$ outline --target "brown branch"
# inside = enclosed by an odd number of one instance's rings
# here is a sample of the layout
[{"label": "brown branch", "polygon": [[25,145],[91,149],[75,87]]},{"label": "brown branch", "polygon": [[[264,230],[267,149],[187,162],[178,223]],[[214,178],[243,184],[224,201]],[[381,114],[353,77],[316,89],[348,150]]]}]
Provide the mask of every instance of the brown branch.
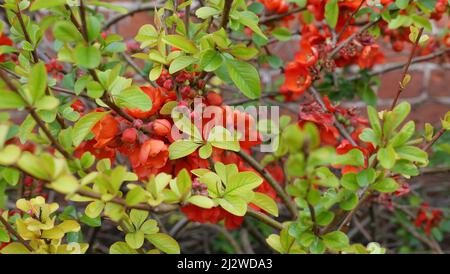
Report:
[{"label": "brown branch", "polygon": [[221,27],[225,29],[227,28],[227,25],[229,21],[229,17],[231,9],[233,2],[233,0],[225,0],[223,11],[222,19],[221,23]]},{"label": "brown branch", "polygon": [[241,247],[234,237],[230,233],[230,232],[226,230],[226,229],[219,225],[211,224],[206,224],[203,226],[209,227],[215,230],[224,235],[224,236],[228,242],[233,248],[234,249],[236,254],[242,254],[244,253]]},{"label": "brown branch", "polygon": [[285,13],[281,14],[277,14],[264,18],[259,22],[262,24],[263,24],[278,20],[290,15],[306,10],[306,8],[304,7],[299,7],[292,9]]},{"label": "brown branch", "polygon": [[19,234],[0,214],[0,222],[4,225],[8,232],[16,237],[18,241],[22,244],[31,252],[35,251],[34,250],[27,241],[24,240]]},{"label": "brown branch", "polygon": [[363,26],[356,32],[352,34],[346,39],[337,45],[329,55],[329,57],[330,59],[334,57],[339,51],[349,43],[357,36],[364,32],[371,27],[378,23],[381,18],[380,16],[380,19],[370,22]]},{"label": "brown branch", "polygon": [[297,207],[296,206],[277,181],[273,178],[271,174],[260,165],[258,161],[251,156],[242,150],[237,153],[242,159],[259,173],[263,176],[263,177],[269,184],[277,193],[277,194],[285,204],[294,219],[296,219],[298,215]]},{"label": "brown branch", "polygon": [[[17,7],[18,11],[16,14],[17,17],[26,41],[32,45],[34,44],[33,43],[27,31],[22,15],[18,2],[17,3]],[[37,63],[39,60],[37,53],[33,46],[33,50],[31,51],[34,63]]]},{"label": "brown branch", "polygon": [[391,106],[390,110],[392,111],[396,105],[401,94],[405,88],[405,86],[403,82],[407,74],[413,58],[415,54],[417,48],[424,29],[425,28],[421,27],[414,43],[407,62],[404,68],[397,92],[397,93]]},{"label": "brown branch", "polygon": [[[449,52],[450,52],[450,48],[445,48],[424,56],[417,57],[412,59],[411,64],[428,61],[445,54]],[[402,62],[404,63],[392,63],[394,64],[384,66],[384,68],[368,73],[369,76],[374,76],[381,75],[388,72],[394,71],[398,69],[404,68],[406,66],[407,62]],[[356,80],[361,79],[361,78],[360,74],[356,76],[347,78],[348,81],[352,81]]]},{"label": "brown branch", "polygon": [[[111,97],[104,88],[104,93],[101,98],[104,103],[110,108],[118,114],[127,120],[132,123],[134,122],[134,118],[132,117],[115,104]],[[89,43],[88,36],[88,31],[86,21],[85,7],[84,6],[83,0],[80,0],[80,9],[81,27],[74,17],[71,17],[72,22],[77,28],[82,30],[81,34],[82,34],[84,38],[86,43]],[[95,69],[89,69],[88,71],[94,80],[100,84],[101,82],[99,78]]]},{"label": "brown branch", "polygon": [[[179,207],[175,205],[163,204],[162,204],[156,207],[153,207],[148,204],[143,203],[132,206],[128,205],[124,199],[117,197],[115,197],[108,202],[111,202],[117,204],[129,209],[136,209],[151,212],[160,214],[170,212],[177,209]],[[97,193],[82,189],[79,189],[76,193],[82,196],[100,200],[102,199],[102,195]]]},{"label": "brown branch", "polygon": [[[37,51],[34,47],[33,43],[26,28],[22,15],[21,11],[17,3],[18,12],[16,14],[26,41],[31,45],[33,46],[33,50],[31,51],[32,55],[33,63],[36,64],[39,62],[39,57]],[[57,113],[56,117],[56,121],[59,123],[62,128],[66,128],[67,127],[65,123],[63,118],[61,117],[59,113]],[[50,94],[48,86],[46,88],[46,94],[48,95]]]},{"label": "brown branch", "polygon": [[149,3],[145,3],[132,10],[129,10],[129,12],[125,14],[120,14],[113,17],[108,20],[105,24],[103,28],[104,31],[109,29],[111,26],[116,24],[122,20],[126,18],[134,15],[137,13],[154,10],[158,8],[162,8],[164,6],[161,4]]},{"label": "brown branch", "polygon": [[316,236],[318,234],[319,230],[316,219],[316,216],[314,206],[312,206],[308,201],[308,207],[310,212],[311,220],[313,223],[313,232]]},{"label": "brown branch", "polygon": [[68,153],[56,139],[51,133],[47,127],[46,127],[45,123],[39,116],[34,109],[30,107],[28,110],[30,114],[36,122],[38,126],[42,129],[45,134],[50,141],[55,147],[65,158],[70,160],[74,157]]},{"label": "brown branch", "polygon": [[431,148],[436,142],[446,131],[446,129],[442,128],[434,135],[434,136],[430,142],[426,144],[423,148],[424,151],[428,152]]},{"label": "brown branch", "polygon": [[154,87],[156,87],[156,84],[149,80],[148,76],[144,73],[138,65],[125,53],[121,53],[121,55],[124,59],[138,74],[141,78]]},{"label": "brown branch", "polygon": [[[72,159],[72,157],[61,145],[50,132],[43,121],[42,120],[36,112],[31,106],[28,106],[27,109],[30,114],[37,124],[42,130],[53,145],[62,155],[68,159]],[[11,81],[5,74],[3,70],[0,70],[0,78],[2,78],[11,90],[18,94],[22,97],[20,93],[19,93],[17,89]]]},{"label": "brown branch", "polygon": [[87,43],[89,43],[88,36],[88,32],[86,20],[86,13],[85,9],[84,2],[85,1],[81,0],[79,2],[79,10],[81,22],[81,34],[83,35],[84,39]]},{"label": "brown branch", "polygon": [[253,210],[255,209],[249,208],[248,207],[247,214],[245,214],[256,219],[278,230],[280,230],[284,229],[284,225],[275,220],[260,212]]}]

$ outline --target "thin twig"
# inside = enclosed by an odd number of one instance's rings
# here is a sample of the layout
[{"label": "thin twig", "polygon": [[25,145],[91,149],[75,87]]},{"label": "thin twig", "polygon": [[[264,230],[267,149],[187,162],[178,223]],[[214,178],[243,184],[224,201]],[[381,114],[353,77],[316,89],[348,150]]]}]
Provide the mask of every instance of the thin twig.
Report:
[{"label": "thin twig", "polygon": [[222,19],[221,23],[221,27],[225,29],[226,29],[229,21],[229,17],[231,9],[233,2],[233,0],[225,0],[223,11]]},{"label": "thin twig", "polygon": [[150,11],[163,7],[163,4],[147,3],[143,3],[145,4],[142,4],[136,8],[129,10],[128,13],[122,14],[117,15],[109,19],[105,24],[103,28],[104,31],[109,29],[111,26],[116,24],[122,20],[126,18],[134,15],[141,12]]},{"label": "thin twig", "polygon": [[423,148],[424,151],[428,152],[431,148],[437,141],[446,131],[446,129],[445,128],[441,128],[434,136],[430,142],[426,144]]},{"label": "thin twig", "polygon": [[248,208],[247,213],[247,215],[256,219],[274,228],[275,229],[280,230],[284,229],[284,225],[266,215],[251,208]]},{"label": "thin twig", "polygon": [[31,252],[35,251],[34,250],[27,241],[24,240],[19,234],[0,214],[0,222],[4,225],[8,232],[16,237],[18,241],[22,244]]},{"label": "thin twig", "polygon": [[304,7],[299,7],[292,9],[285,13],[279,14],[275,14],[262,19],[260,22],[262,24],[268,23],[274,21],[276,21],[290,15],[300,12],[304,11],[307,9]]},{"label": "thin twig", "polygon": [[339,51],[349,43],[356,37],[367,30],[368,29],[378,23],[381,18],[380,16],[380,19],[378,19],[374,21],[368,23],[362,27],[356,32],[352,34],[346,39],[337,45],[329,55],[329,57],[330,59],[334,57]]},{"label": "thin twig", "polygon": [[277,194],[285,204],[294,219],[296,219],[298,214],[297,208],[290,198],[283,189],[277,181],[273,178],[271,174],[262,167],[257,160],[242,150],[236,153],[247,163],[259,173],[263,176],[263,177],[269,184],[277,193]]},{"label": "thin twig", "polygon": [[[373,71],[368,73],[368,76],[374,76],[381,75],[388,72],[394,71],[398,69],[404,68],[406,66],[407,62],[404,62],[400,63],[396,63],[384,65],[382,69],[376,70]],[[446,48],[444,49],[438,50],[430,54],[418,57],[412,59],[411,64],[428,61],[440,56],[446,54],[450,52],[450,48]],[[357,80],[362,78],[361,74],[356,76],[350,77],[345,80],[352,81]]]},{"label": "thin twig", "polygon": [[420,29],[412,48],[407,62],[404,68],[397,92],[395,97],[392,103],[390,110],[393,110],[396,105],[401,93],[402,93],[405,88],[406,85],[403,83],[405,79],[414,56],[417,48],[424,29],[423,27]]},{"label": "thin twig", "polygon": [[[72,159],[72,157],[62,146],[51,133],[47,127],[46,126],[44,122],[39,116],[33,108],[29,106],[27,109],[30,114],[37,124],[42,130],[53,145],[62,155],[68,159]],[[3,70],[0,70],[0,79],[1,77],[12,91],[18,94],[22,97],[15,86],[9,78],[5,74]]]}]

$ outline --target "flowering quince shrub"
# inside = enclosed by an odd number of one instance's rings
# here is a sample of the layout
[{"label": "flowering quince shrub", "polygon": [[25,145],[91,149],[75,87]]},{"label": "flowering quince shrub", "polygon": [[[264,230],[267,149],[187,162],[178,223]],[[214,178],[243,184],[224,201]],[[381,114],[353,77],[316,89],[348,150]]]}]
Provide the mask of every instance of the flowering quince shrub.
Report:
[{"label": "flowering quince shrub", "polygon": [[[84,0],[5,0],[2,5],[3,19],[0,40],[0,204],[0,253],[84,253],[92,251],[98,230],[110,233],[113,239],[102,243],[110,253],[142,254],[190,252],[177,242],[177,235],[186,225],[196,224],[205,229],[215,227],[233,244],[234,252],[242,252],[232,233],[248,225],[263,244],[282,254],[323,253],[384,253],[387,249],[376,242],[353,240],[348,232],[352,219],[369,205],[382,204],[393,212],[410,192],[408,180],[419,175],[428,162],[432,145],[450,128],[450,112],[436,130],[428,123],[423,130],[408,118],[412,107],[400,98],[411,80],[409,64],[438,57],[450,57],[450,32],[448,27],[436,31],[436,23],[448,19],[449,3],[445,0],[259,0],[159,1],[143,7],[153,14],[129,42],[110,29],[120,20],[137,12],[107,2]],[[403,52],[410,57],[396,69],[403,69],[391,108],[375,110],[377,96],[372,88],[380,83],[372,68],[386,61],[382,50],[388,42],[395,52]],[[432,252],[442,252],[435,237],[447,213],[422,202],[401,221],[404,229]],[[297,43],[292,60],[285,60],[270,51],[274,43]],[[362,112],[339,105],[340,100],[358,98],[367,103],[367,111]],[[272,86],[261,80],[268,70],[276,79]],[[279,110],[293,105],[295,114],[279,116]],[[270,103],[271,117],[261,114],[265,101]],[[105,10],[119,15],[106,21]],[[254,108],[235,108],[236,103]]]}]

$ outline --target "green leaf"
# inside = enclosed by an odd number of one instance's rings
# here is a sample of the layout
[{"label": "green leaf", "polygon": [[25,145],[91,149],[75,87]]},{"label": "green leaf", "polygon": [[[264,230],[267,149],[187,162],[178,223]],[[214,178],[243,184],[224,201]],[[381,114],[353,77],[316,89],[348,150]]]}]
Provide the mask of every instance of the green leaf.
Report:
[{"label": "green leaf", "polygon": [[93,69],[99,66],[101,58],[101,54],[100,50],[93,46],[85,46],[81,44],[76,47],[75,52],[75,58],[76,64],[82,67],[89,69]]},{"label": "green leaf", "polygon": [[402,128],[393,138],[389,140],[389,143],[393,148],[404,145],[413,136],[415,132],[415,125],[414,121],[409,121],[409,122],[405,124]]},{"label": "green leaf", "polygon": [[239,59],[245,60],[249,60],[255,57],[259,52],[256,48],[250,47],[249,47],[246,45],[238,45],[229,50],[229,54],[230,52],[231,54]]},{"label": "green leaf", "polygon": [[419,170],[416,165],[406,160],[398,160],[395,165],[391,170],[392,172],[400,174],[407,178],[408,178],[411,176],[416,176],[420,174]]},{"label": "green leaf", "polygon": [[156,220],[150,219],[151,220],[147,220],[140,226],[139,230],[143,232],[145,234],[153,234],[158,232],[159,231],[158,224]]},{"label": "green leaf", "polygon": [[316,220],[317,224],[322,226],[326,226],[331,223],[331,222],[334,218],[335,214],[333,212],[329,211],[323,211],[316,216]]},{"label": "green leaf", "polygon": [[53,31],[53,33],[56,39],[59,40],[63,42],[71,42],[78,41],[82,40],[81,34],[78,30],[71,22],[67,21],[58,21],[55,25]]},{"label": "green leaf", "polygon": [[272,35],[277,39],[280,41],[286,41],[290,40],[292,35],[291,36],[291,32],[288,28],[282,27],[277,27],[279,28],[275,28],[272,32]]},{"label": "green leaf", "polygon": [[34,2],[33,0],[31,7],[30,6],[30,11],[36,11],[42,9],[55,8],[53,7],[61,6],[67,4],[67,0],[54,0],[50,1],[46,0],[35,0]]},{"label": "green leaf", "polygon": [[220,14],[221,12],[220,10],[210,7],[202,7],[198,9],[197,9],[195,13],[198,18],[202,19],[206,19],[213,16]]},{"label": "green leaf", "polygon": [[257,15],[250,11],[244,11],[240,13],[239,12],[239,16],[238,20],[241,24],[246,26],[252,30],[254,32],[260,36],[265,39],[267,39],[267,38],[261,30],[258,25],[259,19]]},{"label": "green leaf", "polygon": [[222,55],[218,52],[212,49],[209,49],[202,53],[200,61],[200,68],[208,72],[214,71],[219,68],[222,64],[223,63],[223,59]]},{"label": "green leaf", "polygon": [[230,60],[229,59],[225,61],[225,65],[228,73],[233,82],[239,89],[244,95],[251,99],[254,99],[259,97],[261,93],[261,85],[259,75],[257,70],[253,66],[248,63],[242,61]]},{"label": "green leaf", "polygon": [[378,117],[378,113],[374,107],[370,106],[368,106],[367,109],[368,116],[370,123],[371,126],[374,132],[376,137],[379,138],[381,137],[381,125]]},{"label": "green leaf", "polygon": [[57,108],[60,102],[59,101],[56,97],[50,96],[44,96],[35,103],[34,105],[37,110],[53,110]]},{"label": "green leaf", "polygon": [[177,190],[177,191],[180,195],[183,198],[187,197],[187,195],[191,192],[192,186],[192,181],[189,172],[185,169],[184,169],[179,172],[179,173],[176,180]]},{"label": "green leaf", "polygon": [[26,105],[25,101],[23,100],[21,96],[14,92],[2,90],[0,90],[0,99],[1,97],[0,104],[0,109],[16,109],[25,107]]},{"label": "green leaf", "polygon": [[31,70],[29,78],[29,83],[28,83],[33,103],[37,102],[38,100],[44,96],[46,88],[47,88],[47,72],[45,66],[43,62],[40,62],[33,66]]},{"label": "green leaf", "polygon": [[50,187],[60,193],[65,194],[72,194],[78,190],[79,186],[79,184],[77,180],[73,176],[69,175],[65,175],[58,178],[54,181],[50,183]]},{"label": "green leaf", "polygon": [[326,234],[322,236],[322,239],[326,247],[332,250],[334,250],[338,251],[343,249],[349,246],[349,240],[347,236],[347,235],[340,231],[335,231]]},{"label": "green leaf", "polygon": [[213,200],[208,197],[199,195],[195,195],[190,197],[189,196],[188,202],[202,208],[210,209],[211,208],[215,205],[214,204]]},{"label": "green leaf", "polygon": [[336,157],[333,162],[333,164],[345,165],[349,165],[359,167],[364,166],[365,160],[363,153],[358,149],[353,149],[351,150],[345,154],[341,155],[336,155]]},{"label": "green leaf", "polygon": [[255,192],[255,195],[251,203],[262,209],[272,215],[276,217],[278,217],[279,212],[278,211],[278,207],[276,203],[272,198],[265,194],[257,192]]},{"label": "green leaf", "polygon": [[206,159],[210,157],[212,153],[212,148],[211,144],[208,143],[204,145],[199,149],[199,157],[203,159]]},{"label": "green leaf", "polygon": [[123,242],[116,242],[111,246],[109,251],[111,255],[112,254],[138,254],[138,252],[129,246],[127,243]]},{"label": "green leaf", "polygon": [[326,167],[320,167],[315,170],[315,175],[319,178],[316,180],[314,180],[314,183],[318,185],[329,187],[333,187],[335,188],[339,186],[339,181],[337,177]]},{"label": "green leaf", "polygon": [[[42,169],[42,163],[39,158],[30,153],[23,153],[20,158],[17,164],[22,170],[36,178],[44,180],[49,180],[48,175],[46,171]],[[19,155],[20,155],[20,149],[18,152],[14,152],[12,151],[8,152],[10,159]],[[2,157],[0,155],[0,164],[4,164],[4,161],[2,161]],[[16,155],[13,155],[13,153],[17,153]],[[7,147],[3,150],[5,150],[9,147]],[[17,146],[16,149],[18,149]]]},{"label": "green leaf", "polygon": [[213,146],[221,149],[235,151],[240,151],[240,145],[238,140],[237,142],[236,137],[235,137],[225,128],[221,126],[215,126],[210,132],[207,141]]},{"label": "green leaf", "polygon": [[131,206],[136,205],[140,203],[145,201],[146,197],[146,193],[144,189],[142,187],[138,186],[132,189],[127,193],[126,200],[127,205]]},{"label": "green leaf", "polygon": [[354,192],[350,191],[344,191],[344,194],[342,199],[339,204],[340,207],[344,210],[349,211],[353,209],[357,206],[359,199],[357,195]]},{"label": "green leaf", "polygon": [[395,0],[395,4],[398,8],[402,9],[406,9],[408,7],[409,1],[410,0]]},{"label": "green leaf", "polygon": [[428,154],[424,151],[417,147],[413,146],[403,146],[395,149],[396,152],[400,159],[403,159],[408,160],[412,162],[416,162],[424,165],[428,163]]},{"label": "green leaf", "polygon": [[10,238],[8,232],[4,230],[1,227],[0,232],[0,243],[3,242],[9,242]]},{"label": "green leaf", "polygon": [[168,35],[164,37],[163,36],[163,41],[172,46],[182,50],[185,52],[189,53],[194,54],[198,52],[198,50],[195,44],[190,40],[183,36],[179,35]]},{"label": "green leaf", "polygon": [[380,143],[380,138],[376,136],[376,135],[373,129],[369,128],[365,128],[361,133],[359,136],[360,140],[364,141],[365,142],[372,143],[375,147],[379,145]]},{"label": "green leaf", "polygon": [[192,141],[186,140],[177,140],[169,146],[169,158],[172,160],[182,158],[188,155],[189,155],[195,151],[203,144],[199,143],[196,143]]},{"label": "green leaf", "polygon": [[118,94],[114,96],[116,100],[118,106],[131,109],[138,109],[142,111],[148,111],[152,109],[152,102],[149,96],[147,96],[139,87],[133,86],[122,91]]},{"label": "green leaf", "polygon": [[88,39],[91,42],[96,40],[100,34],[102,27],[101,29],[101,24],[98,18],[94,16],[88,16],[87,21]]},{"label": "green leaf", "polygon": [[231,175],[228,179],[225,192],[226,195],[233,195],[242,196],[243,198],[247,198],[249,194],[252,190],[256,188],[263,183],[263,179],[255,173],[251,171],[244,171],[246,172],[241,172]]},{"label": "green leaf", "polygon": [[219,205],[225,210],[234,215],[239,216],[243,216],[246,214],[247,210],[247,204],[245,200],[242,197],[238,196],[230,195],[226,195],[225,197],[218,200],[219,201]]},{"label": "green leaf", "polygon": [[140,228],[142,224],[146,221],[149,215],[149,212],[142,210],[132,209],[130,212],[130,219],[132,223],[136,229]]},{"label": "green leaf", "polygon": [[381,179],[376,181],[371,187],[373,189],[383,193],[390,193],[395,191],[401,186],[392,178],[383,178]]},{"label": "green leaf", "polygon": [[396,159],[396,155],[395,151],[392,146],[391,147],[390,145],[385,148],[380,148],[377,154],[377,158],[382,166],[382,167],[386,169],[390,169],[395,165]]},{"label": "green leaf", "polygon": [[76,147],[80,145],[81,143],[90,132],[93,127],[106,115],[109,113],[107,112],[92,112],[84,116],[74,125],[73,130],[73,143]]},{"label": "green leaf", "polygon": [[152,47],[156,45],[158,40],[158,33],[153,25],[147,24],[141,27],[138,32],[137,37],[136,35],[135,40],[141,43],[141,48],[144,48],[149,46]]},{"label": "green leaf", "polygon": [[20,173],[17,169],[11,168],[6,168],[6,167],[1,171],[1,175],[3,178],[9,185],[14,186],[18,183],[20,177]]},{"label": "green leaf", "polygon": [[140,231],[136,231],[138,232],[127,233],[125,237],[125,240],[126,242],[131,248],[136,249],[142,247],[145,238],[144,237],[144,233]]},{"label": "green leaf", "polygon": [[170,254],[179,254],[180,252],[180,248],[178,244],[173,238],[168,235],[161,233],[156,233],[154,234],[148,235],[147,234],[146,239],[150,242],[157,248],[165,253]]},{"label": "green leaf", "polygon": [[23,244],[16,242],[12,242],[14,243],[11,243],[2,249],[0,251],[1,254],[30,254],[30,252]]},{"label": "green leaf", "polygon": [[95,218],[99,216],[103,210],[105,206],[105,204],[101,201],[93,201],[86,207],[85,212],[86,215],[91,218]]},{"label": "green leaf", "polygon": [[327,2],[325,6],[325,17],[326,21],[330,27],[334,29],[336,27],[338,19],[339,13],[339,11],[338,0],[331,0]]},{"label": "green leaf", "polygon": [[197,61],[197,59],[193,57],[189,56],[180,56],[172,61],[171,65],[170,63],[169,72],[171,74],[173,74],[189,66],[195,62]]},{"label": "green leaf", "polygon": [[366,186],[374,182],[376,178],[376,173],[374,169],[373,168],[369,168],[361,171],[357,173],[356,177],[358,185],[362,187],[365,186]]},{"label": "green leaf", "polygon": [[341,179],[341,185],[346,189],[353,191],[357,191],[360,187],[358,183],[356,178],[356,174],[352,173],[347,173],[343,175]]}]

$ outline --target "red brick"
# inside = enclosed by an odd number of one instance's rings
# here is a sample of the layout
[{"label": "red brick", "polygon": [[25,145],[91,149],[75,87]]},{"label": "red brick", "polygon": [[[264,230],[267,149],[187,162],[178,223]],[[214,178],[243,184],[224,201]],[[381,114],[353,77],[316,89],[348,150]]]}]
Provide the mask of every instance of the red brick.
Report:
[{"label": "red brick", "polygon": [[443,70],[433,70],[431,73],[429,86],[427,87],[428,93],[432,96],[440,97],[445,96],[450,96],[450,85],[449,87],[450,80],[449,82],[450,76],[450,71],[442,69]]},{"label": "red brick", "polygon": [[[381,84],[378,90],[378,97],[383,99],[388,98],[394,98],[397,92],[398,88],[402,75],[402,71],[395,71],[384,74],[381,78]],[[406,98],[410,98],[418,96],[423,92],[424,88],[423,77],[423,72],[414,71],[409,73],[412,77],[410,82],[402,94],[402,97]]]},{"label": "red brick", "polygon": [[445,116],[446,112],[450,110],[450,106],[444,104],[432,102],[426,102],[422,104],[413,105],[412,107],[410,116],[408,118],[414,120],[417,124],[417,129],[422,128],[425,123],[438,124],[441,118]]}]

